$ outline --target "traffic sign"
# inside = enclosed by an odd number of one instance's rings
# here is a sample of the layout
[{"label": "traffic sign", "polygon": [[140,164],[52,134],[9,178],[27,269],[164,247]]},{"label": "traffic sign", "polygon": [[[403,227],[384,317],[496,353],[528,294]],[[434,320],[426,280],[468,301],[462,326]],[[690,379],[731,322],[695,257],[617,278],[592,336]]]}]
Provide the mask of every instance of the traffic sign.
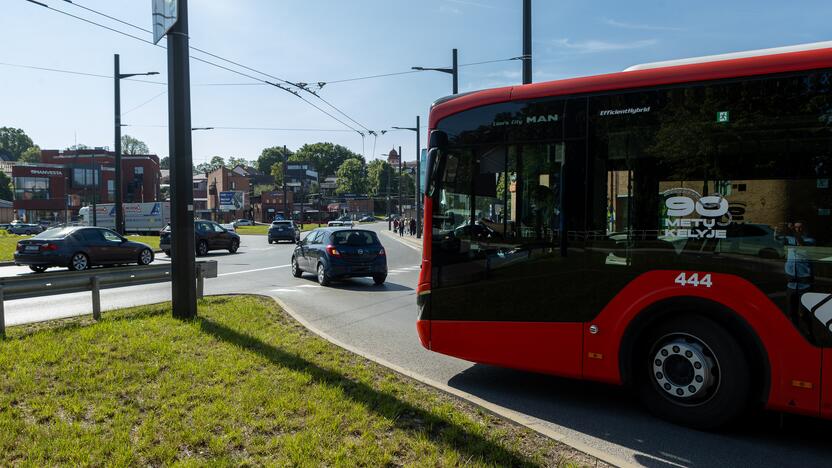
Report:
[{"label": "traffic sign", "polygon": [[152,4],[153,12],[152,16],[153,28],[154,44],[158,43],[168,32],[176,22],[178,18],[178,0],[152,0]]},{"label": "traffic sign", "polygon": [[720,123],[728,123],[730,119],[730,115],[728,111],[719,111],[721,112],[717,112],[717,122]]}]

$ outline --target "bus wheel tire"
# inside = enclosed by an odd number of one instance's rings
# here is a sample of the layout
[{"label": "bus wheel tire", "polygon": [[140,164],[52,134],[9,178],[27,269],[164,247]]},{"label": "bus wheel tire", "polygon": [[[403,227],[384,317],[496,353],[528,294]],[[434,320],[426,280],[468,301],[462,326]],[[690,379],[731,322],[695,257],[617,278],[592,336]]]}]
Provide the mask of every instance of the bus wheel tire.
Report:
[{"label": "bus wheel tire", "polygon": [[635,353],[634,370],[636,388],[642,402],[654,414],[675,423],[702,430],[707,430],[724,426],[739,416],[749,404],[751,376],[747,358],[742,348],[729,332],[715,322],[705,317],[696,315],[683,315],[660,323],[645,334],[640,351]]}]

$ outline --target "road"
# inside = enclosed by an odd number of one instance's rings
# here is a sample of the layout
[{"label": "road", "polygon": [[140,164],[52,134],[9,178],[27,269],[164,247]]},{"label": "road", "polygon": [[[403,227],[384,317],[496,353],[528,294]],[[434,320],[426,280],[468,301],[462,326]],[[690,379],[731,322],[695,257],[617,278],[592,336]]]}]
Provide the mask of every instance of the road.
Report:
[{"label": "road", "polygon": [[[832,433],[832,422],[766,413],[754,414],[738,426],[719,433],[704,433],[666,423],[647,414],[634,400],[619,388],[473,364],[424,350],[419,343],[414,324],[416,316],[415,291],[420,255],[415,247],[394,239],[386,230],[386,223],[369,226],[380,233],[387,252],[390,272],[386,285],[374,286],[370,280],[354,279],[322,289],[309,274],[297,280],[288,272],[292,244],[268,245],[263,236],[244,236],[239,254],[213,253],[208,258],[219,262],[219,278],[206,281],[206,294],[253,293],[278,297],[305,320],[321,331],[368,354],[378,357],[417,374],[471,394],[492,403],[531,417],[533,421],[621,462],[649,466],[754,466],[758,467],[811,466],[829,466],[832,454],[827,435]],[[89,294],[74,294],[59,297],[11,301],[6,304],[7,323],[12,324],[90,313]],[[102,291],[102,307],[106,309],[164,301],[170,298],[169,283]],[[0,267],[0,276],[27,274],[28,270],[18,267]],[[157,261],[167,261],[163,255]]]}]

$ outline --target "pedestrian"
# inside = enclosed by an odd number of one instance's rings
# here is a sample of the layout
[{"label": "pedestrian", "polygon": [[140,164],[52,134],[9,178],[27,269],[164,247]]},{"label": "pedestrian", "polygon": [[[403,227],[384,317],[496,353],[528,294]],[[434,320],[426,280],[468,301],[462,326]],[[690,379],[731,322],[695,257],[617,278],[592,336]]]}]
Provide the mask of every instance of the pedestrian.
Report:
[{"label": "pedestrian", "polygon": [[397,218],[393,220],[393,231],[398,233],[399,221]]},{"label": "pedestrian", "polygon": [[399,223],[399,233],[400,237],[403,237],[404,233],[404,225],[405,227],[404,219],[402,218]]},{"label": "pedestrian", "polygon": [[410,234],[411,236],[415,236],[416,232],[416,220],[413,218],[411,218],[410,221]]}]

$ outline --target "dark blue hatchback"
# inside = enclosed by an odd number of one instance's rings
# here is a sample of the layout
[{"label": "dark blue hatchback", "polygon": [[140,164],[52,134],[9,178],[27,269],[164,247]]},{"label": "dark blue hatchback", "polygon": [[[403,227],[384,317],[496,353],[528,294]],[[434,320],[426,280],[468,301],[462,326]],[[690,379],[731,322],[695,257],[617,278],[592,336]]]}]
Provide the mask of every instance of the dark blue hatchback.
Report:
[{"label": "dark blue hatchback", "polygon": [[298,244],[293,253],[291,264],[293,276],[299,277],[305,272],[315,272],[320,285],[326,286],[333,280],[350,277],[371,277],[375,284],[383,284],[387,275],[386,253],[376,234],[372,231],[343,228],[320,228],[312,231]]}]

